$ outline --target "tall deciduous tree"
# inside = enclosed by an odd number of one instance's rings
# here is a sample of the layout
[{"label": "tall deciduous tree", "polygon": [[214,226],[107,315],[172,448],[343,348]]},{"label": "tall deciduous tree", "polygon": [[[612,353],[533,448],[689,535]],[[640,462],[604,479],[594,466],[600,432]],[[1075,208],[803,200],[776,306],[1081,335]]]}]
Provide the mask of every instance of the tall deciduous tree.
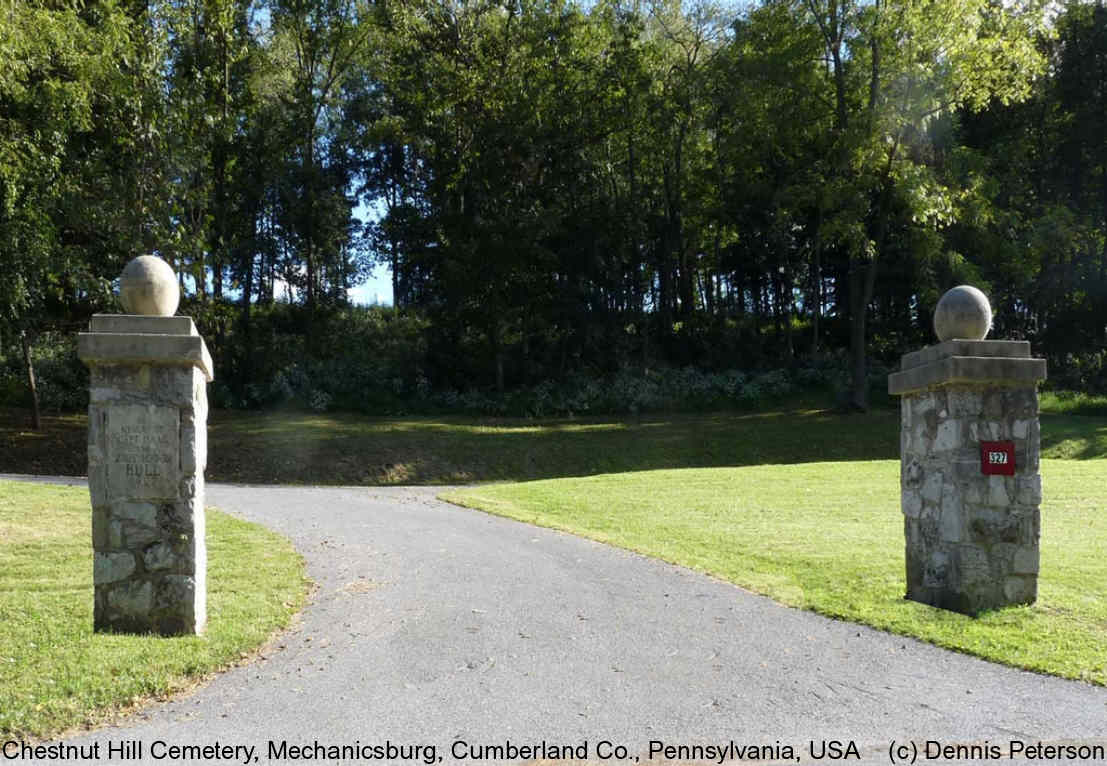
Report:
[{"label": "tall deciduous tree", "polygon": [[310,315],[319,303],[345,302],[347,289],[356,283],[360,266],[353,243],[352,167],[348,149],[340,140],[344,85],[363,68],[374,30],[370,5],[363,0],[277,0],[270,7],[273,32],[273,56],[287,71],[286,89],[281,98],[285,112],[290,151],[286,157],[288,173],[281,190],[284,231],[296,253],[296,265],[285,276],[302,287]]},{"label": "tall deciduous tree", "polygon": [[1028,97],[1031,79],[1042,71],[1043,60],[1034,43],[1042,19],[1041,7],[1008,7],[983,0],[874,0],[792,0],[801,20],[818,28],[823,42],[826,80],[834,116],[831,170],[837,180],[838,208],[829,212],[838,219],[837,233],[849,252],[848,286],[850,318],[851,406],[862,410],[868,407],[866,323],[880,258],[888,246],[889,219],[897,195],[913,204],[915,220],[939,223],[946,219],[950,206],[947,192],[910,152],[932,118],[959,107],[982,108],[994,99],[1004,103]]},{"label": "tall deciduous tree", "polygon": [[[121,69],[133,54],[130,19],[110,0],[81,6],[41,2],[8,3],[0,12],[0,50],[4,51],[5,64],[0,70],[0,257],[5,276],[0,281],[0,324],[21,336],[30,387],[34,391],[34,375],[27,336],[50,318],[63,317],[68,306],[104,289],[97,270],[70,247],[74,222],[65,215],[70,209],[65,203],[97,167],[80,150],[81,138],[93,132],[100,117],[118,126],[120,113],[127,114],[128,84]],[[38,424],[37,395],[34,417]]]}]

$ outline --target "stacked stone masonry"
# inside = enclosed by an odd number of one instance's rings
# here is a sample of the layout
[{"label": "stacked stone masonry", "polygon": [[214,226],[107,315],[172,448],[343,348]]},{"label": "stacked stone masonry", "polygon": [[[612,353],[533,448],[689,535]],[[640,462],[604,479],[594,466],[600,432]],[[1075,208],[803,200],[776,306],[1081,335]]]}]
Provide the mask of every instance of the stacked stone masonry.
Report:
[{"label": "stacked stone masonry", "polygon": [[[901,401],[901,493],[907,552],[907,597],[913,600],[970,614],[1011,604],[1032,603],[1036,598],[1039,561],[1040,501],[1038,396],[1036,386],[953,384],[905,394]],[[980,441],[1011,440],[1015,447],[1015,476],[982,474]]]},{"label": "stacked stone masonry", "polygon": [[[206,386],[211,369],[191,363],[165,364],[164,360],[112,359],[112,350],[133,344],[135,334],[92,333],[80,337],[80,351],[91,372],[88,448],[94,558],[94,626],[97,631],[156,633],[170,635],[200,633],[206,622],[206,563],[203,473],[206,461]],[[155,346],[168,336],[151,333],[146,340]],[[112,317],[114,330],[127,317]],[[163,318],[141,317],[144,323]]]}]

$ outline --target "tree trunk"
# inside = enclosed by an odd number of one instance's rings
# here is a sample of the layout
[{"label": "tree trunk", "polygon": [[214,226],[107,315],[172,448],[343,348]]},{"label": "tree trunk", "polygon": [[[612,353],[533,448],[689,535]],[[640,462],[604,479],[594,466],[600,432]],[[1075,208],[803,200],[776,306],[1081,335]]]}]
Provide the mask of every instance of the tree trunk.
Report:
[{"label": "tree trunk", "polygon": [[304,174],[306,203],[304,207],[306,218],[304,225],[304,252],[306,287],[305,301],[307,308],[308,338],[312,338],[316,303],[316,288],[317,272],[314,223],[315,212],[315,189],[314,136],[313,129],[309,128],[308,133],[304,138],[303,152],[304,158]]},{"label": "tree trunk", "polygon": [[868,410],[868,394],[866,344],[866,323],[868,306],[872,299],[877,271],[878,256],[884,249],[887,231],[887,210],[888,206],[891,161],[889,161],[889,172],[886,176],[875,211],[875,242],[871,243],[872,249],[866,263],[858,255],[851,259],[850,278],[850,293],[851,307],[850,328],[851,392],[849,408],[862,412]]},{"label": "tree trunk", "polygon": [[785,330],[785,303],[783,291],[783,277],[779,266],[770,272],[769,283],[769,294],[771,301],[771,313],[776,332],[775,342],[779,344],[784,340]]},{"label": "tree trunk", "polygon": [[20,334],[24,361],[27,373],[27,379],[32,398],[32,428],[37,431],[41,429],[41,422],[40,407],[29,341],[27,335],[26,330],[22,330]]},{"label": "tree trunk", "polygon": [[658,303],[660,322],[660,337],[665,338],[672,332],[672,307],[673,303],[672,292],[672,272],[668,260],[669,254],[666,248],[662,247],[659,253],[659,292]]},{"label": "tree trunk", "polygon": [[[864,304],[857,305],[861,301],[856,301],[851,315],[850,330],[850,355],[851,387],[849,399],[847,405],[849,409],[863,412],[868,410],[867,364],[865,340],[866,334],[866,313]],[[859,293],[862,279],[852,280],[857,285]]]},{"label": "tree trunk", "polygon": [[694,265],[695,256],[685,251],[683,240],[682,225],[678,220],[678,229],[676,235],[676,240],[679,244],[680,250],[679,258],[680,268],[678,283],[681,304],[679,313],[683,317],[689,317],[695,310],[695,287],[697,280],[696,270]]},{"label": "tree trunk", "polygon": [[864,412],[868,410],[868,397],[866,335],[867,308],[872,292],[871,284],[875,282],[876,260],[873,256],[866,265],[860,258],[855,258],[850,269],[850,301],[851,305],[850,328],[850,359],[851,385],[848,408],[857,411]]},{"label": "tree trunk", "polygon": [[793,293],[791,283],[787,272],[781,275],[781,292],[783,301],[782,306],[783,319],[785,334],[785,354],[789,362],[795,358],[795,351],[794,336],[792,324],[793,304]]},{"label": "tree trunk", "polygon": [[822,250],[821,226],[822,220],[822,207],[820,203],[817,210],[813,251],[813,287],[812,346],[811,355],[817,358],[820,348],[820,323],[823,299],[822,294],[822,274],[821,270]]},{"label": "tree trunk", "polygon": [[746,298],[747,280],[745,270],[734,273],[731,284],[733,314],[740,319],[746,318]]},{"label": "tree trunk", "polygon": [[505,389],[504,370],[504,353],[502,345],[502,329],[500,323],[496,321],[491,331],[490,337],[494,358],[494,368],[496,390],[498,394],[503,394]]},{"label": "tree trunk", "polygon": [[227,208],[226,175],[227,155],[222,137],[218,137],[212,152],[215,203],[213,212],[215,221],[210,236],[209,260],[213,278],[213,297],[217,302],[223,298],[223,275],[224,265],[228,263],[227,252]]},{"label": "tree trunk", "polygon": [[[240,310],[240,321],[244,343],[240,344],[243,351],[243,361],[242,380],[248,381],[252,379],[254,363],[252,331],[252,295],[254,291],[255,272],[254,263],[254,253],[258,238],[259,212],[256,205],[250,205],[250,219],[252,223],[252,233],[247,246],[243,247],[241,266],[242,282],[242,296]],[[257,276],[258,282],[258,295],[260,300],[263,276],[260,272]]]},{"label": "tree trunk", "polygon": [[223,266],[227,262],[226,257],[227,238],[226,233],[227,203],[226,196],[226,154],[220,144],[213,153],[215,196],[215,216],[214,235],[210,255],[210,260],[213,278],[213,297],[217,302],[223,299]]},{"label": "tree trunk", "polygon": [[404,305],[405,299],[401,290],[398,245],[394,237],[390,237],[390,253],[392,278],[393,298],[392,304],[394,308],[398,309]]},{"label": "tree trunk", "polygon": [[522,340],[521,345],[522,381],[524,385],[529,385],[531,381],[530,337],[530,331],[525,316],[521,323],[521,336]]},{"label": "tree trunk", "polygon": [[[1098,325],[1100,332],[1101,342],[1107,339],[1107,295],[1101,293],[1099,302],[1100,308],[1100,315]],[[1099,267],[1099,278],[1101,289],[1107,289],[1107,236],[1104,236],[1103,241]],[[1105,225],[1107,225],[1107,176],[1103,181],[1102,193]],[[1104,163],[1105,173],[1107,173],[1107,159]]]}]

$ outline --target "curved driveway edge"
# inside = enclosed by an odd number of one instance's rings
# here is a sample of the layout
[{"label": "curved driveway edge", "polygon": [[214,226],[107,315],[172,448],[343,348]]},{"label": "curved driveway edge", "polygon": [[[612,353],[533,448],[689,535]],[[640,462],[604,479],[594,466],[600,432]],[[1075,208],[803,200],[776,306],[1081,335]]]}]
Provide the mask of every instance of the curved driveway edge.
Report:
[{"label": "curved driveway edge", "polygon": [[[374,751],[362,750],[363,760],[327,759],[319,746],[425,746],[410,759],[381,757],[386,762],[424,762],[432,745],[436,762],[476,762],[480,746],[534,744],[587,746],[589,759],[598,760],[600,741],[625,746],[630,762],[646,763],[651,740],[671,745],[758,745],[760,762],[817,763],[808,750],[854,742],[864,762],[888,763],[891,742],[1008,748],[1009,741],[1107,745],[1107,689],[1006,668],[905,638],[791,609],[694,572],[576,537],[436,501],[440,488],[284,488],[208,485],[208,503],[291,537],[319,588],[300,623],[269,655],[247,666],[232,669],[193,695],[153,707],[123,724],[68,741],[85,747],[133,741],[144,746],[143,757],[101,763],[372,763]],[[170,745],[198,748],[217,744],[240,750],[185,750],[190,754],[226,752],[228,758],[162,759]],[[294,757],[293,744],[324,758]],[[974,762],[1033,762],[1005,757]]]}]

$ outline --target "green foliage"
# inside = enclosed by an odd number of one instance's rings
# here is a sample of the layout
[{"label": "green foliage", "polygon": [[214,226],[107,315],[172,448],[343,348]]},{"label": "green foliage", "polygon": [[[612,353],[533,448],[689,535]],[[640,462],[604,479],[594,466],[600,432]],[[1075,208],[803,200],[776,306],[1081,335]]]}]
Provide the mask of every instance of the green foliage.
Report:
[{"label": "green foliage", "polygon": [[83,181],[88,168],[78,148],[82,138],[95,130],[95,121],[125,98],[126,83],[120,75],[119,64],[128,57],[129,29],[122,11],[113,1],[107,0],[87,9],[72,5],[35,2],[10,3],[0,14],[0,45],[6,63],[0,75],[0,262],[4,263],[5,278],[0,281],[0,322],[10,328],[38,325],[46,315],[56,316],[68,306],[104,291],[89,263],[66,248],[69,234],[63,208],[74,187]]},{"label": "green foliage", "polygon": [[[0,14],[0,44],[13,64],[0,73],[0,251],[8,278],[0,281],[0,332],[75,331],[93,311],[113,310],[109,284],[133,255],[154,251],[170,261],[218,359],[217,402],[252,407],[282,403],[394,411],[426,399],[420,391],[527,393],[537,409],[571,410],[570,379],[605,381],[633,369],[761,370],[794,367],[800,357],[850,349],[848,404],[867,406],[871,369],[931,340],[930,311],[945,288],[967,281],[988,289],[996,309],[996,335],[1030,338],[1058,372],[1073,358],[1107,347],[1107,145],[1103,104],[1107,17],[1098,5],[1064,4],[1048,26],[1040,3],[773,0],[743,9],[706,2],[599,0],[368,3],[361,0],[178,0],[146,6],[99,0],[75,6],[25,1]],[[370,331],[345,318],[349,292],[377,264],[391,268],[396,305],[419,316]],[[325,348],[339,330],[386,348],[380,360],[369,351]]]},{"label": "green foliage", "polygon": [[1056,370],[1052,370],[1047,384],[1050,389],[1058,392],[1065,391],[1075,394],[1086,395],[1107,395],[1107,350],[1093,352],[1068,354]]},{"label": "green foliage", "polygon": [[911,238],[914,229],[934,229],[953,220],[953,190],[936,169],[930,156],[934,142],[928,132],[935,117],[960,109],[979,109],[994,99],[1005,104],[1026,99],[1032,79],[1044,70],[1044,59],[1034,45],[1034,35],[1044,22],[1043,8],[1033,4],[1026,8],[1000,8],[983,0],[945,0],[927,3],[841,0],[804,0],[786,5],[795,10],[789,19],[818,29],[825,65],[822,89],[802,97],[823,99],[825,113],[832,116],[831,143],[826,154],[826,176],[835,193],[826,209],[819,208],[818,221],[844,254],[848,291],[853,388],[850,404],[862,410],[867,406],[867,320],[876,291],[878,265]]},{"label": "green foliage", "polygon": [[[43,411],[56,414],[80,411],[87,408],[89,392],[89,372],[76,356],[76,336],[70,333],[48,332],[38,336],[34,347],[35,369],[40,405]],[[30,396],[26,383],[26,374],[21,357],[13,355],[6,358],[0,358],[0,406],[31,407]]]},{"label": "green foliage", "polygon": [[402,402],[427,386],[423,373],[427,352],[426,321],[414,314],[403,314],[387,307],[353,307],[315,314],[311,325],[315,334],[306,334],[308,307],[279,303],[254,309],[248,326],[241,322],[232,308],[216,302],[196,307],[196,321],[209,346],[218,375],[210,390],[214,406],[251,409],[270,406],[288,406],[323,410],[330,409],[375,412],[391,412],[403,409]]},{"label": "green foliage", "polygon": [[[819,360],[790,369],[782,368],[756,372],[746,372],[732,369],[719,372],[705,372],[692,367],[651,369],[643,373],[628,370],[600,378],[577,374],[560,381],[546,381],[500,394],[479,390],[434,392],[428,399],[411,401],[408,406],[413,411],[436,410],[498,416],[557,417],[609,414],[771,409],[799,395],[820,397],[824,400],[844,402],[848,379],[844,358],[839,357]],[[874,392],[886,389],[886,369],[876,368],[871,382]],[[886,396],[873,397],[884,402]]]}]

